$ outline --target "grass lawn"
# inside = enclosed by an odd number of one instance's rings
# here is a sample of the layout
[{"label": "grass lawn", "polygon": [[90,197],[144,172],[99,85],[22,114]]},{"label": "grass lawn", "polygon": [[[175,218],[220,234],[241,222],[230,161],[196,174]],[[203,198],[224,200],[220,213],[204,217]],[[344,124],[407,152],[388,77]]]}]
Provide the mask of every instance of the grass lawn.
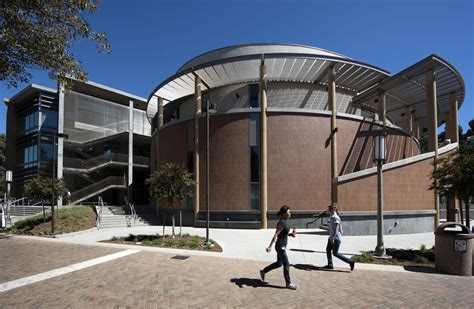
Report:
[{"label": "grass lawn", "polygon": [[146,246],[157,247],[172,248],[194,250],[208,251],[217,252],[222,252],[222,248],[214,241],[210,239],[211,246],[201,246],[205,242],[205,238],[198,236],[192,236],[186,233],[181,236],[177,235],[173,239],[170,235],[160,236],[159,234],[151,235],[137,235],[131,234],[126,237],[114,237],[111,239],[103,242],[124,244],[128,244]]},{"label": "grass lawn", "polygon": [[[91,207],[83,206],[75,206],[73,207],[60,209],[57,213],[57,218],[55,222],[55,234],[59,234],[73,232],[92,228],[96,226],[96,213]],[[46,214],[46,220],[44,220],[42,213],[17,222],[11,227],[7,229],[7,232],[17,234],[41,236],[44,235],[51,235],[51,212],[47,211]]]},{"label": "grass lawn", "polygon": [[365,263],[383,264],[390,265],[411,266],[415,266],[434,267],[435,256],[434,253],[434,247],[428,250],[425,246],[421,246],[420,250],[408,249],[386,249],[387,255],[391,256],[391,259],[381,259],[375,258],[372,252],[368,251],[362,253],[362,254],[354,256],[353,258],[356,262]]}]

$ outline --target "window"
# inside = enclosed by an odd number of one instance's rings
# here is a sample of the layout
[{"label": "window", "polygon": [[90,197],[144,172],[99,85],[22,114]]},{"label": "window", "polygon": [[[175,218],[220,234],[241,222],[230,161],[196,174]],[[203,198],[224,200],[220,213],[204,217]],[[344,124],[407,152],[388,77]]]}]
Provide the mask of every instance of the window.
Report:
[{"label": "window", "polygon": [[40,160],[51,160],[53,157],[53,145],[51,144],[46,143],[42,143],[41,146]]},{"label": "window", "polygon": [[36,112],[34,112],[30,114],[24,117],[24,118],[21,130],[19,131],[24,131],[25,134],[31,133],[33,131],[37,128],[38,124],[38,113]]},{"label": "window", "polygon": [[36,165],[37,163],[37,145],[32,145],[25,148],[24,149],[23,164],[24,162],[25,167],[31,167]]},{"label": "window", "polygon": [[250,84],[249,87],[249,107],[252,108],[258,108],[259,106],[259,85],[257,84]]},{"label": "window", "polygon": [[54,110],[43,108],[41,111],[41,123],[43,128],[51,129],[55,129],[55,131],[58,127],[58,112]]},{"label": "window", "polygon": [[260,128],[260,113],[250,113],[249,118],[250,123],[249,126],[250,161],[250,199],[251,209],[256,210],[260,210],[260,134],[259,136]]}]

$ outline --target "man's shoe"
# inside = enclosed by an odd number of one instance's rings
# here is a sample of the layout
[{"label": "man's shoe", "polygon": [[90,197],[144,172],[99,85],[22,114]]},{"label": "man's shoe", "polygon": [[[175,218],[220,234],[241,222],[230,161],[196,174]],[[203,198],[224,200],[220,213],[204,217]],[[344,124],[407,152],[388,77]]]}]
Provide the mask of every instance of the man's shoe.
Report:
[{"label": "man's shoe", "polygon": [[350,264],[350,270],[353,271],[355,266],[355,261],[351,261]]},{"label": "man's shoe", "polygon": [[262,282],[265,282],[265,271],[264,270],[260,270],[260,275]]},{"label": "man's shoe", "polygon": [[296,290],[298,287],[298,285],[294,283],[289,283],[291,284],[287,284],[286,287],[287,288],[292,290]]},{"label": "man's shoe", "polygon": [[323,267],[323,269],[327,269],[331,270],[335,268],[331,265],[327,265]]}]

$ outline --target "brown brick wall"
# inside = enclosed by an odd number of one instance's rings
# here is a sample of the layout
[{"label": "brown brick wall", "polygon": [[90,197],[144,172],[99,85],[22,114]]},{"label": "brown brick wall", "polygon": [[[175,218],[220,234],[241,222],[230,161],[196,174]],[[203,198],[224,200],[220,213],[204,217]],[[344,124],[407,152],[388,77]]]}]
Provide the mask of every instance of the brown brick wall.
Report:
[{"label": "brown brick wall", "polygon": [[[433,168],[431,163],[434,159],[427,159],[422,161],[386,171],[383,172],[383,178],[384,210],[389,211],[414,210],[430,210],[434,209],[434,195],[433,191],[429,190],[430,180],[429,175]],[[344,211],[377,211],[377,178],[376,173],[372,175],[354,179],[339,184],[338,189],[340,209]]]},{"label": "brown brick wall", "polygon": [[330,203],[330,146],[325,147],[325,140],[330,132],[329,117],[322,117],[303,115],[292,115],[270,114],[267,121],[268,132],[268,211],[276,211],[285,203],[295,210],[305,210],[324,209]]},{"label": "brown brick wall", "polygon": [[[243,114],[215,115],[211,115],[210,122],[210,209],[215,210],[229,210],[234,211],[239,210],[250,211],[250,160],[249,137],[249,123],[248,114],[242,113]],[[200,199],[201,209],[205,210],[206,178],[205,180],[206,157],[205,142],[206,144],[205,118],[200,118],[200,125]]]},{"label": "brown brick wall", "polygon": [[[318,115],[268,113],[268,211],[277,211],[282,204],[288,204],[295,210],[308,211],[324,209],[330,204],[330,160],[331,152],[328,140],[330,131],[330,117]],[[247,112],[237,114],[219,114],[211,116],[210,125],[210,179],[211,183],[210,198],[211,210],[250,211],[250,163],[249,140],[249,121]],[[338,168],[341,175],[372,167],[372,144],[375,125],[354,120],[338,118]],[[179,162],[186,166],[187,138],[187,123],[183,122],[160,130],[159,155],[160,164],[167,161]],[[350,207],[356,210],[369,208],[374,192],[365,191],[369,184],[374,189],[373,179],[369,177],[350,185],[358,189],[351,196],[345,184],[339,187],[340,195],[348,196]],[[416,153],[418,149],[414,141],[397,131],[389,130],[387,151],[390,156],[388,162]],[[200,195],[201,209],[205,209],[205,163],[205,118],[200,118]],[[408,176],[423,179],[422,171],[417,170]],[[402,175],[393,176],[402,183],[411,183],[411,179],[405,181]],[[426,197],[417,191],[414,194],[424,201]],[[419,209],[425,209],[423,205]],[[391,177],[389,172],[387,178]]]}]

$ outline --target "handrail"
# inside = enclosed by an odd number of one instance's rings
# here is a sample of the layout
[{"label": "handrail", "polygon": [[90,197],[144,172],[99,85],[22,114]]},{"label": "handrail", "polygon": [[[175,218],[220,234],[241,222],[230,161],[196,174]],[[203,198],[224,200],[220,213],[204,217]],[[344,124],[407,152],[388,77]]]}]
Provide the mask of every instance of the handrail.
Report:
[{"label": "handrail", "polygon": [[131,215],[127,216],[127,224],[129,228],[131,225],[131,220],[133,217],[134,222],[133,223],[135,227],[136,220],[138,216],[137,215],[134,205],[128,201],[127,197],[124,197],[124,198],[126,205],[128,205],[130,209],[130,214]]},{"label": "handrail", "polygon": [[102,219],[102,214],[104,203],[102,198],[99,194],[98,199],[98,206],[94,206],[96,207],[97,216],[96,223],[97,230],[98,228],[99,230]]},{"label": "handrail", "polygon": [[124,177],[118,176],[110,176],[90,185],[80,189],[71,193],[70,199],[71,203],[77,201],[95,192],[100,193],[99,190],[113,185],[122,187],[126,187],[126,181],[124,181]]},{"label": "handrail", "polygon": [[324,225],[323,220],[326,215],[327,218],[327,211],[323,211],[318,214],[313,215],[313,221],[306,223],[306,227],[307,229],[309,225],[315,223],[319,220],[321,220],[321,225]]},{"label": "handrail", "polygon": [[[114,153],[106,153],[84,160],[72,158],[64,158],[64,168],[69,168],[85,170],[86,172],[91,171],[97,168],[98,166],[109,163],[116,163],[128,164],[128,154]],[[145,157],[137,156],[133,156],[133,165],[140,165],[149,166],[149,158]]]}]

